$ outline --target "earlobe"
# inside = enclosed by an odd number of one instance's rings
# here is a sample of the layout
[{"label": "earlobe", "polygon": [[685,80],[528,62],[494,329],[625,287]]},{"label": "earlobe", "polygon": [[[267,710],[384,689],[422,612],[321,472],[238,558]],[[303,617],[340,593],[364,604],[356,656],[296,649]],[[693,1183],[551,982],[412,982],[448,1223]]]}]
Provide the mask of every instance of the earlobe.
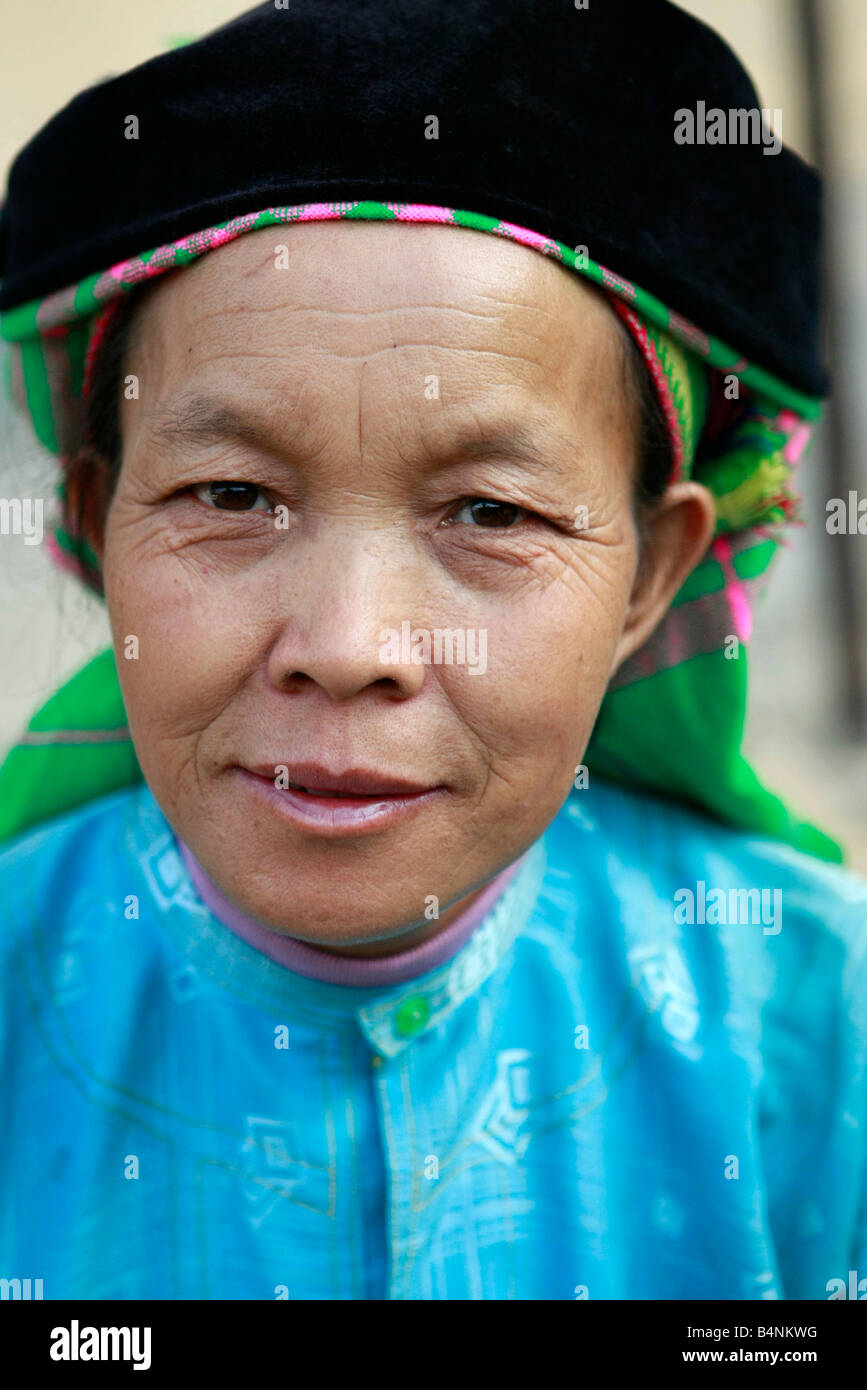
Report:
[{"label": "earlobe", "polygon": [[714,498],[707,488],[692,480],[672,484],[647,514],[640,556],[625,622],[617,648],[611,674],[648,639],[664,616],[687,577],[703,558],[713,538],[716,522]]}]

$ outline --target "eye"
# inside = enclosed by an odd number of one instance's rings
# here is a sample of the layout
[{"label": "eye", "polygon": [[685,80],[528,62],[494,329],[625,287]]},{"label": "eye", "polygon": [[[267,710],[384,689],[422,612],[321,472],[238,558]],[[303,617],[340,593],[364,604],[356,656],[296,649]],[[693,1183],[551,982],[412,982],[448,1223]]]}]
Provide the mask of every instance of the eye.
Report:
[{"label": "eye", "polygon": [[237,512],[271,510],[269,502],[261,488],[253,484],[240,481],[218,481],[203,484],[193,489],[194,493],[198,500],[217,509]]},{"label": "eye", "polygon": [[512,503],[486,498],[471,498],[464,501],[452,517],[453,521],[468,521],[484,528],[509,528],[516,522],[530,515],[526,510]]}]

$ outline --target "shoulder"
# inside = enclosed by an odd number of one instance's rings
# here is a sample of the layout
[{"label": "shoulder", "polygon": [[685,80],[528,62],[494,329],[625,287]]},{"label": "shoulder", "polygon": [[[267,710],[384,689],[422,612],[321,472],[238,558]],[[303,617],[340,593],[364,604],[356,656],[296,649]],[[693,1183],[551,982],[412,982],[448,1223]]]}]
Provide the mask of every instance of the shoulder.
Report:
[{"label": "shoulder", "polygon": [[821,861],[772,838],[729,827],[677,803],[623,788],[597,778],[593,786],[573,792],[545,836],[548,869],[545,886],[550,910],[565,912],[573,919],[588,912],[615,925],[627,953],[633,945],[641,952],[662,941],[674,948],[701,973],[714,967],[778,998],[793,991],[810,974],[815,995],[845,995],[867,1015],[867,880],[843,867]]},{"label": "shoulder", "polygon": [[830,930],[838,927],[844,934],[852,923],[867,928],[867,879],[839,865],[828,863],[798,850],[777,839],[726,825],[678,803],[621,787],[597,778],[593,786],[572,793],[546,834],[550,861],[560,871],[586,873],[593,864],[600,876],[617,879],[624,869],[651,882],[666,898],[703,880],[706,892],[718,883],[719,888],[740,887],[742,879],[757,887],[779,888],[792,912],[803,917],[817,911]]},{"label": "shoulder", "polygon": [[130,814],[137,815],[140,807],[153,800],[147,788],[141,783],[93,800],[29,829],[0,845],[0,876],[6,879],[13,877],[28,864],[38,864],[48,871],[62,866],[69,857],[88,854],[95,840],[101,842],[107,837],[116,837]]},{"label": "shoulder", "polygon": [[141,840],[146,826],[168,832],[168,827],[148,788],[141,783],[97,799],[27,831],[0,847],[0,912],[4,928],[0,950],[14,949],[17,926],[26,931],[28,925],[54,923],[60,935],[63,922],[79,910],[83,902],[98,896],[102,898],[129,883],[128,861],[134,844]]}]

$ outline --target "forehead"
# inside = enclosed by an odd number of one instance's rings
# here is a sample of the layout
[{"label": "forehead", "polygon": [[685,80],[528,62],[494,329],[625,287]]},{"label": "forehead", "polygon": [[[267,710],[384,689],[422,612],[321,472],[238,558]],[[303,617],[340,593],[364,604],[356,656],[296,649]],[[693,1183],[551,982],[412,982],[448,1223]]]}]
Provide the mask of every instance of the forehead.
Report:
[{"label": "forehead", "polygon": [[509,240],[463,228],[346,220],[263,229],[245,235],[152,286],[137,317],[133,344],[151,360],[151,382],[163,397],[205,374],[211,387],[223,376],[265,394],[297,387],[318,406],[328,394],[359,383],[358,373],[363,365],[366,385],[386,380],[395,400],[425,402],[417,387],[432,373],[453,402],[504,400],[567,417],[595,415],[600,427],[623,426],[623,339],[618,323],[601,293],[554,260]]}]

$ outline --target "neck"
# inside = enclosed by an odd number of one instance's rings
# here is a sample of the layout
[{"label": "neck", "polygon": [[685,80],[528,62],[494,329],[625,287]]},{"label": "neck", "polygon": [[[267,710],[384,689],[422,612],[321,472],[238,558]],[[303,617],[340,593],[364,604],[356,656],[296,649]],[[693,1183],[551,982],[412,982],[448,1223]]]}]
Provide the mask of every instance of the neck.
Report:
[{"label": "neck", "polygon": [[349,948],[320,947],[293,938],[246,915],[215,886],[186,845],[180,842],[180,849],[200,898],[220,922],[273,960],[304,976],[333,984],[375,986],[400,983],[431,970],[456,954],[486,917],[520,867],[524,857],[511,864],[486,885],[456,903],[439,919],[391,938]]}]

